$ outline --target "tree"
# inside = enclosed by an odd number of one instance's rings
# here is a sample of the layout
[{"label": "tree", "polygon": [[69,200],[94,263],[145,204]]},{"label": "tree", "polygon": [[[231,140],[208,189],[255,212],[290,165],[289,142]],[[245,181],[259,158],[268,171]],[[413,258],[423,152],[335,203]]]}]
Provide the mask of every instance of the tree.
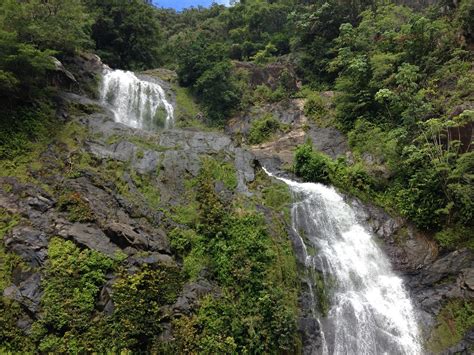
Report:
[{"label": "tree", "polygon": [[141,0],[120,1],[102,0],[86,0],[89,5],[97,14],[97,19],[92,28],[92,38],[95,42],[97,52],[107,64],[113,67],[136,70],[153,68],[161,64],[160,59],[160,45],[162,38],[156,11],[154,7]]},{"label": "tree", "polygon": [[194,87],[197,95],[201,100],[207,109],[207,112],[210,118],[215,121],[221,121],[227,119],[231,111],[238,105],[240,94],[232,76],[232,64],[228,61],[223,61],[216,64],[211,68],[204,72],[202,76],[197,81]]},{"label": "tree", "polygon": [[16,32],[18,35],[18,40],[22,42],[35,45],[42,50],[50,49],[59,52],[59,54],[71,54],[81,49],[89,47],[91,43],[90,38],[90,28],[92,20],[81,0],[31,0],[19,2],[14,0],[6,0],[0,7],[4,24],[4,29],[10,32]]}]

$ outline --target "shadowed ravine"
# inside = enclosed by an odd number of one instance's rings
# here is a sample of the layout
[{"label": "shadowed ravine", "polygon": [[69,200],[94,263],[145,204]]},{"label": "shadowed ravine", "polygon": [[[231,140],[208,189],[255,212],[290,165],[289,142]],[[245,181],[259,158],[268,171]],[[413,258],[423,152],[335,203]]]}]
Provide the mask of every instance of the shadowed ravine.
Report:
[{"label": "shadowed ravine", "polygon": [[[287,179],[275,177],[287,184],[293,193],[295,202],[292,207],[292,226],[304,245],[307,273],[307,282],[313,293],[313,306],[321,308],[325,296],[328,303],[327,316],[320,318],[323,336],[323,353],[336,354],[416,354],[422,353],[414,307],[404,287],[402,279],[393,272],[387,258],[377,245],[372,235],[358,222],[352,209],[334,189],[321,184],[307,183],[300,183]],[[320,273],[324,281],[324,290],[314,286]]]}]

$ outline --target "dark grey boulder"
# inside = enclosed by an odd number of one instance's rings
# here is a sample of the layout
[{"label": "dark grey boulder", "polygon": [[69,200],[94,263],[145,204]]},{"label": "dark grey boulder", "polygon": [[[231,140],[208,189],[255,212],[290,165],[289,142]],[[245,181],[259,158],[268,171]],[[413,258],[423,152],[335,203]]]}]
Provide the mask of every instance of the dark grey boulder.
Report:
[{"label": "dark grey boulder", "polygon": [[113,244],[107,236],[98,228],[92,225],[78,223],[66,227],[58,232],[59,235],[67,239],[74,241],[77,245],[101,252],[108,256],[112,257],[121,250],[117,245]]},{"label": "dark grey boulder", "polygon": [[18,302],[29,310],[32,314],[38,312],[40,304],[42,293],[40,285],[41,283],[41,277],[39,273],[33,273],[27,279],[23,281],[18,285],[12,285],[6,288],[3,292],[3,296],[10,299],[14,300]]},{"label": "dark grey boulder", "polygon": [[33,267],[37,267],[43,265],[47,256],[47,252],[48,240],[46,234],[29,226],[25,226],[21,225],[14,228],[10,233],[5,236],[4,241],[5,245],[8,250],[17,254],[30,265]]},{"label": "dark grey boulder", "polygon": [[199,279],[198,281],[189,283],[184,285],[183,290],[181,294],[173,306],[174,311],[179,314],[190,314],[192,310],[196,307],[200,299],[204,296],[212,292],[213,288],[211,284],[205,279]]}]

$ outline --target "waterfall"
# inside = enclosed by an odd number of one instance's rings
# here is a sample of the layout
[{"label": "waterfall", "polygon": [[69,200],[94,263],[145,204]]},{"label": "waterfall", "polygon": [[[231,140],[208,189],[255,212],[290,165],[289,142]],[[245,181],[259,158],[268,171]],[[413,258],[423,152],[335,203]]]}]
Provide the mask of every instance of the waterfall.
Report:
[{"label": "waterfall", "polygon": [[151,130],[159,127],[166,128],[170,128],[173,123],[173,106],[167,101],[165,93],[162,87],[156,83],[139,79],[133,72],[118,70],[114,70],[106,69],[103,78],[100,93],[101,100],[104,104],[109,106],[113,113],[116,121],[120,122],[132,127]]},{"label": "waterfall", "polygon": [[[354,211],[334,189],[321,184],[307,183],[299,183],[286,179],[276,177],[289,186],[295,199],[292,209],[292,227],[303,243],[308,274],[313,276],[316,280],[310,288],[313,295],[314,307],[320,307],[326,297],[328,305],[326,314],[320,317],[323,344],[322,353],[337,354],[421,354],[422,350],[419,339],[419,332],[415,315],[415,311],[401,278],[394,273],[387,258],[377,244],[374,238],[359,222]],[[323,279],[324,286],[320,287]]]}]

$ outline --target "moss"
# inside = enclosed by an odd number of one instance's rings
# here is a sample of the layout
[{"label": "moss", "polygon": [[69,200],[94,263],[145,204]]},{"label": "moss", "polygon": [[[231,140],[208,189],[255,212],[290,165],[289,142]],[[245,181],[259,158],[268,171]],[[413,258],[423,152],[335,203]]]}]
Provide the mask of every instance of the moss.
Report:
[{"label": "moss", "polygon": [[72,121],[73,122],[69,122],[63,126],[61,128],[58,132],[56,139],[58,143],[66,145],[69,151],[80,149],[82,147],[82,143],[85,139],[87,137],[88,133],[87,129],[82,125],[76,122]]},{"label": "moss", "polygon": [[474,238],[469,237],[474,235],[474,231],[473,228],[465,227],[461,225],[456,225],[452,227],[445,228],[441,231],[435,234],[435,239],[442,248],[450,250],[457,249],[464,247],[474,249]]},{"label": "moss", "polygon": [[188,204],[174,206],[171,211],[172,213],[172,219],[176,222],[183,225],[191,226],[191,227],[196,225],[198,221],[198,207],[197,202],[193,201]]},{"label": "moss", "polygon": [[319,310],[323,316],[323,317],[327,317],[330,306],[330,303],[327,285],[326,284],[323,275],[317,271],[315,271],[313,277],[314,277],[313,284],[315,288],[316,298],[317,296]]},{"label": "moss", "polygon": [[277,132],[283,132],[287,131],[289,127],[283,124],[275,118],[270,114],[269,114],[262,117],[252,121],[248,137],[248,142],[251,144],[259,144],[272,139]]},{"label": "moss", "polygon": [[162,329],[161,321],[168,316],[162,310],[162,306],[173,304],[176,300],[179,292],[182,287],[182,280],[180,272],[176,267],[168,266],[159,266],[155,269],[147,267],[134,273],[130,274],[123,270],[118,280],[114,283],[112,296],[115,306],[113,317],[114,323],[114,337],[119,348],[127,348],[131,350],[149,350],[155,343],[159,342],[158,337]]},{"label": "moss", "polygon": [[223,161],[207,157],[202,160],[203,167],[201,169],[210,171],[211,176],[214,181],[219,181],[223,183],[228,189],[233,190],[237,187],[237,175],[233,164]]},{"label": "moss", "polygon": [[160,202],[161,198],[160,193],[158,189],[154,184],[152,180],[152,176],[144,174],[138,174],[132,171],[131,176],[136,187],[141,194],[148,203],[151,208],[156,209],[160,206]]},{"label": "moss", "polygon": [[[0,353],[5,353],[23,351],[33,351],[34,348],[32,343],[17,326],[17,320],[24,317],[22,307],[17,302],[6,298],[2,295],[0,298]],[[20,269],[26,271],[29,269],[18,255],[6,251],[4,245],[3,240],[4,236],[16,226],[20,221],[20,216],[9,212],[0,207],[0,290],[3,290],[12,284],[12,274],[14,269]]]},{"label": "moss", "polygon": [[34,324],[32,336],[38,344],[38,349],[48,352],[65,351],[85,351],[86,349],[82,335],[91,325],[91,320],[95,313],[95,302],[101,287],[106,279],[105,274],[114,268],[114,261],[98,252],[90,250],[81,250],[70,241],[65,241],[59,238],[51,238],[48,248],[48,260],[46,264],[42,281],[43,295],[41,302],[43,317]]},{"label": "moss", "polygon": [[188,123],[196,118],[201,111],[199,106],[188,88],[184,88],[179,86],[175,86],[176,96],[176,108],[175,117],[178,122],[183,121]]},{"label": "moss", "polygon": [[91,209],[89,204],[78,192],[74,192],[66,191],[59,197],[58,202],[58,207],[60,211],[67,212],[68,218],[71,222],[89,222],[94,220],[94,215]]},{"label": "moss", "polygon": [[263,196],[263,199],[265,206],[269,207],[277,211],[288,210],[288,208],[291,204],[292,200],[291,193],[287,185],[283,183],[276,183],[264,188],[262,192]]},{"label": "moss", "polygon": [[474,302],[471,300],[458,300],[450,300],[442,309],[437,316],[437,325],[432,331],[427,348],[435,353],[440,353],[461,341],[467,331],[474,326]]},{"label": "moss", "polygon": [[8,253],[5,249],[3,241],[4,236],[10,231],[19,223],[20,219],[20,215],[11,214],[6,210],[0,207],[0,290],[4,289],[11,284],[11,275],[13,270],[17,265],[21,264],[21,259],[16,254]]},{"label": "moss", "polygon": [[99,105],[95,104],[85,104],[78,102],[70,102],[68,106],[68,113],[73,116],[90,115],[94,113],[99,113],[104,111],[103,107]]},{"label": "moss", "polygon": [[0,303],[0,353],[4,354],[21,353],[34,353],[35,347],[30,338],[26,336],[21,329],[17,327],[17,320],[23,317],[23,311],[21,306],[18,302],[7,299],[2,296]]}]

